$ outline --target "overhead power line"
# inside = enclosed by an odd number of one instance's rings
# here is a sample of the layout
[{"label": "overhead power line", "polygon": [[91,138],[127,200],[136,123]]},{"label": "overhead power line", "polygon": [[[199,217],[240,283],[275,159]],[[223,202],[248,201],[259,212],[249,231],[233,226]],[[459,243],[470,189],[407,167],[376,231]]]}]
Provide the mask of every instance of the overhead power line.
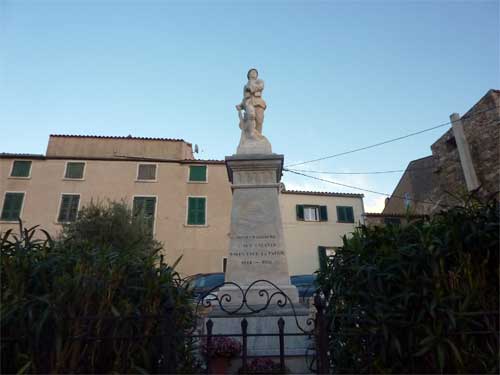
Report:
[{"label": "overhead power line", "polygon": [[[374,144],[367,146],[327,156],[319,158],[297,163],[286,165],[286,167],[291,167],[310,163],[320,161],[337,157],[361,151],[369,149],[390,143],[411,137],[417,135],[449,125],[453,123],[453,121],[449,121],[444,123],[428,128],[415,132],[402,136],[398,137]],[[496,106],[482,111],[478,111],[466,116],[461,117],[458,121],[472,117],[486,112],[500,108],[500,106]]]},{"label": "overhead power line", "polygon": [[[309,175],[285,168],[283,170],[294,174],[310,178],[316,180],[328,183],[345,187],[357,190],[385,196],[392,198],[396,198],[404,200],[409,200],[414,202],[430,204],[435,204],[437,203],[431,200],[425,201],[427,200],[419,200],[401,196],[388,194],[388,193],[381,192],[369,189],[359,187],[341,183],[321,178],[314,176]],[[438,205],[443,206],[439,204]]]},{"label": "overhead power line", "polygon": [[436,167],[434,166],[430,167],[424,167],[405,169],[378,171],[354,172],[340,172],[324,171],[320,171],[300,169],[295,169],[294,167],[293,171],[301,172],[316,173],[322,174],[341,175],[357,175],[378,174],[382,174],[397,173],[401,172],[419,170],[433,169]]}]

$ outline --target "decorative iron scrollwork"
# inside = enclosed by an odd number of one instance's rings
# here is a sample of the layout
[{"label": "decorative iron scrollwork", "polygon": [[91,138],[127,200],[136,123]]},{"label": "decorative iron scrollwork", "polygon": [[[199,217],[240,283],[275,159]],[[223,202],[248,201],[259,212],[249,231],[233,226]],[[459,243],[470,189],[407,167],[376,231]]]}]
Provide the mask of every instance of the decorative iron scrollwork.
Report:
[{"label": "decorative iron scrollwork", "polygon": [[[290,307],[298,329],[305,334],[313,335],[315,326],[315,319],[309,316],[305,321],[306,327],[302,327],[299,323],[297,316],[296,307],[290,298],[282,289],[272,282],[268,280],[261,279],[252,282],[244,289],[238,284],[234,282],[225,282],[214,287],[197,298],[196,315],[198,315],[198,311],[200,307],[207,308],[215,307],[229,315],[248,316],[257,314],[266,310],[272,305],[281,308]],[[241,301],[239,297],[237,303],[231,303],[233,296],[226,292],[221,295],[220,289],[225,286],[230,286],[235,287],[235,290],[241,294]],[[256,305],[248,304],[248,294],[256,292],[263,302]]]}]

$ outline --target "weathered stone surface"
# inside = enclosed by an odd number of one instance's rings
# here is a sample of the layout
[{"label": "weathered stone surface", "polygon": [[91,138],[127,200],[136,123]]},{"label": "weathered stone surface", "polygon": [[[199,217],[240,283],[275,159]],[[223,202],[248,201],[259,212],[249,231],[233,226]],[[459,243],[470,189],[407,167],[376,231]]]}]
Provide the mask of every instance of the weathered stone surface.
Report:
[{"label": "weathered stone surface", "polygon": [[[500,170],[499,166],[500,154],[499,142],[500,136],[500,90],[491,90],[482,98],[466,113],[462,116],[463,130],[468,143],[472,159],[472,163],[480,185],[479,194],[488,195],[497,192],[500,180]],[[436,165],[436,172],[438,181],[432,192],[431,199],[441,205],[453,205],[459,203],[458,197],[463,198],[467,193],[466,181],[462,170],[459,153],[457,148],[452,130],[450,129],[431,146]],[[436,206],[436,210],[440,210],[442,206]]]},{"label": "weathered stone surface", "polygon": [[[275,334],[279,333],[278,324],[279,317],[283,318],[285,323],[284,328],[284,333],[301,333],[312,330],[315,327],[307,325],[307,321],[310,316],[310,310],[299,304],[292,309],[289,305],[283,308],[272,306],[262,312],[255,315],[247,316],[242,314],[228,315],[222,311],[215,309],[209,314],[209,318],[214,322],[212,334],[242,334],[241,321],[244,317],[248,323],[247,332],[253,334]],[[263,356],[279,356],[279,337],[263,336],[258,337],[252,336],[247,338],[248,355]],[[305,335],[301,336],[286,336],[284,345],[285,355],[297,355],[301,356],[305,355],[307,348],[313,345],[312,340]]]},{"label": "weathered stone surface", "polygon": [[[231,219],[230,246],[226,274],[226,281],[233,282],[241,286],[245,289],[254,281],[262,279],[267,280],[280,288],[294,302],[298,301],[298,291],[290,282],[278,196],[278,191],[283,161],[283,155],[271,155],[251,155],[227,157],[226,162],[230,181],[232,182],[233,196]],[[230,295],[232,304],[241,304],[242,296],[240,290],[234,287],[226,286],[219,292]],[[266,296],[257,292],[261,289],[259,285],[246,296],[249,304],[264,304]],[[277,289],[268,284],[265,288]]]}]

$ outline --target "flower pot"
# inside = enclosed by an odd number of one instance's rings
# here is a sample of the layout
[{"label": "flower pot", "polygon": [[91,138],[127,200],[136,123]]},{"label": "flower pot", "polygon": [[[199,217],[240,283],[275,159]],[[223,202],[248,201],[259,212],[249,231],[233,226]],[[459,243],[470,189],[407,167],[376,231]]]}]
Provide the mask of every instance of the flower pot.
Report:
[{"label": "flower pot", "polygon": [[225,357],[215,357],[210,360],[211,369],[211,374],[226,374],[229,366],[230,362],[229,358]]}]

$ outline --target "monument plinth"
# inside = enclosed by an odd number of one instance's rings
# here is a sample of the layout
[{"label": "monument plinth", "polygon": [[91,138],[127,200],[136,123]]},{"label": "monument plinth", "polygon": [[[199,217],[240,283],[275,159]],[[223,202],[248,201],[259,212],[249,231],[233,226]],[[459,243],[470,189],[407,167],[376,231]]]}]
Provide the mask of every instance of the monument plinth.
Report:
[{"label": "monument plinth", "polygon": [[[231,216],[230,243],[225,281],[234,282],[246,290],[249,285],[258,280],[267,280],[274,284],[286,294],[292,302],[298,302],[298,293],[296,287],[290,284],[287,260],[279,202],[279,184],[281,179],[283,164],[283,155],[271,154],[237,154],[226,158],[227,171],[233,193],[233,199]],[[253,305],[265,304],[268,296],[259,293],[263,286],[257,284],[249,292],[246,297],[248,304]],[[240,290],[229,285],[221,289],[220,294],[227,294],[231,297],[230,304],[240,304],[242,297]]]}]

